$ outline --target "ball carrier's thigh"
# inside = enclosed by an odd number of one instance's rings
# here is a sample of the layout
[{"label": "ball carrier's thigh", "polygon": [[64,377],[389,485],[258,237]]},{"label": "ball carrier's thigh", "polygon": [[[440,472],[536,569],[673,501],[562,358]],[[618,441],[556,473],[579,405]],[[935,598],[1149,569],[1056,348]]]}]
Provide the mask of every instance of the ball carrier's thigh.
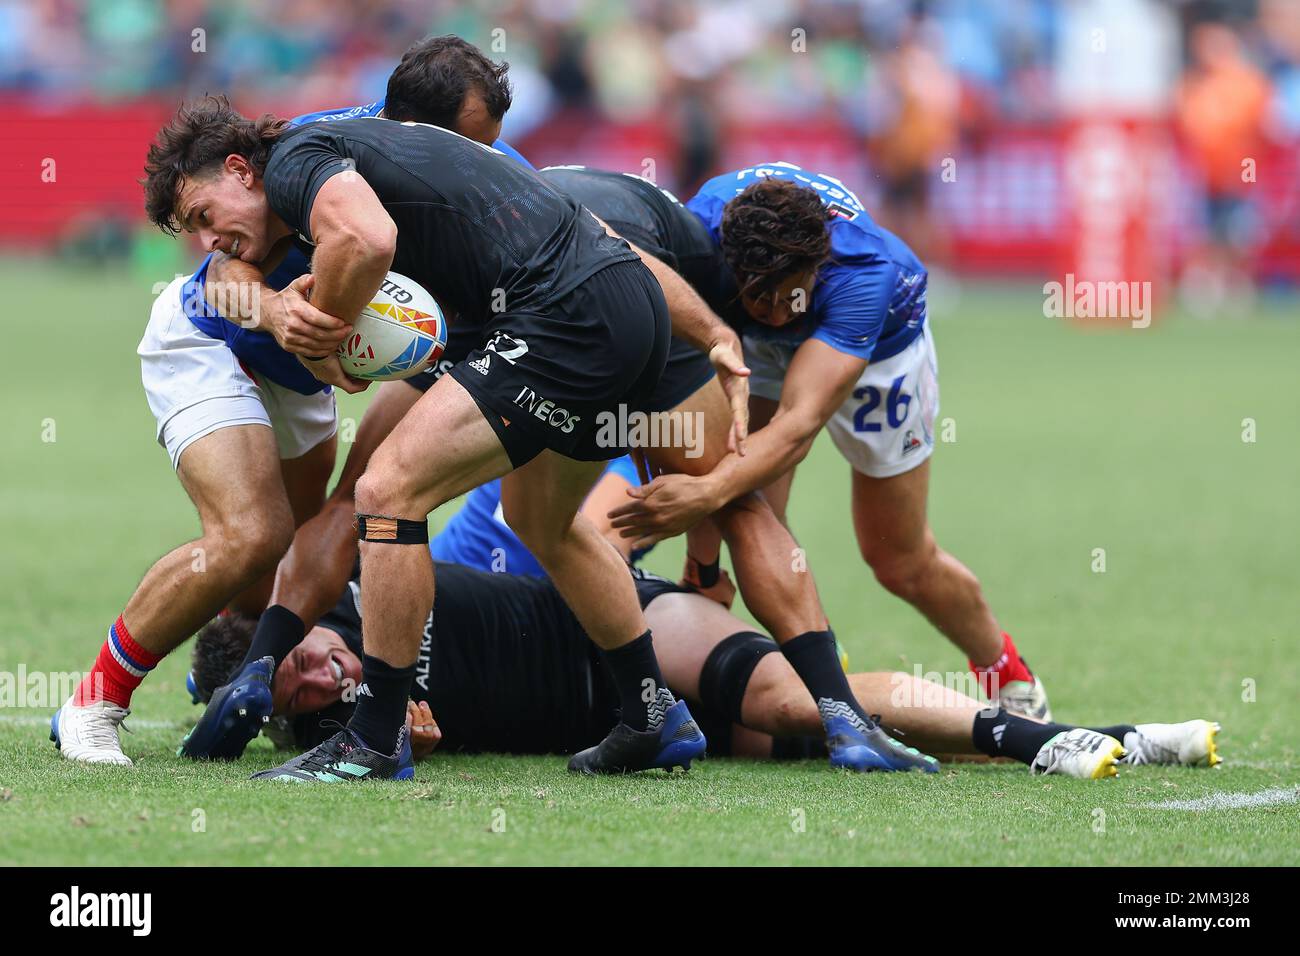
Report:
[{"label": "ball carrier's thigh", "polygon": [[[747,608],[779,642],[826,627],[826,617],[818,597],[812,575],[795,562],[796,542],[761,493],[748,493],[725,506],[713,518],[729,548],[739,587]],[[711,471],[728,452],[727,445],[732,413],[724,391],[715,377],[672,410],[672,414],[690,417],[702,423],[698,430],[703,436],[696,448],[658,447],[645,450],[653,470],[698,475]]]},{"label": "ball carrier's thigh", "polygon": [[422,629],[434,600],[434,570],[427,543],[427,516],[442,503],[511,471],[511,462],[496,433],[473,398],[454,378],[445,375],[421,397],[376,450],[355,491],[366,620],[366,653],[397,667],[410,666],[417,657]]},{"label": "ball carrier's thigh", "polygon": [[620,554],[579,511],[585,498],[604,470],[606,463],[575,461],[548,449],[502,480],[502,506],[506,521],[538,560],[573,611],[589,637],[602,648],[613,649],[636,639],[647,629],[631,576]]}]

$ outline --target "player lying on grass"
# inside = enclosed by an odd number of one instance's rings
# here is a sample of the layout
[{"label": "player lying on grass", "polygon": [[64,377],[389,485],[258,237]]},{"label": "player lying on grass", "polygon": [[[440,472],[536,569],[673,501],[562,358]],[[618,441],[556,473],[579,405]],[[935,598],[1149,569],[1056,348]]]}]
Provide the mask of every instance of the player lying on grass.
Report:
[{"label": "player lying on grass", "polygon": [[[791,565],[797,544],[760,495],[749,494],[726,504],[714,518],[722,537],[730,543],[737,577],[751,612],[772,632],[826,711],[828,735],[847,743],[830,757],[835,765],[907,764],[873,725],[844,680],[812,575]],[[372,452],[417,399],[406,385],[386,385],[364,420],[340,482],[319,517],[302,529],[279,574],[270,612],[262,618],[244,664],[250,666],[266,654],[279,662],[301,637],[306,625],[326,608],[352,566],[352,491]],[[721,266],[706,230],[673,197],[635,176],[548,170],[547,180],[610,223],[638,249],[662,283],[673,316],[709,309],[674,269],[696,282],[692,269],[710,272]],[[670,344],[664,374],[644,407],[650,414],[668,413],[664,420],[703,423],[693,445],[667,443],[646,449],[647,456],[656,472],[703,474],[723,458],[730,443],[731,419],[727,396],[706,357],[676,336]],[[229,696],[215,701],[182,745],[182,752],[194,758],[235,756],[256,731],[265,706],[257,704],[256,682],[244,689],[237,680]],[[401,121],[432,122],[439,119],[420,104],[445,99],[435,93],[439,81],[416,67],[409,52],[390,80],[384,115]],[[694,578],[707,585],[717,579],[717,540],[712,541],[712,556]],[[436,372],[407,381],[418,390],[428,389],[451,363],[446,360]],[[500,130],[496,128],[463,130],[476,137],[495,137]],[[311,572],[297,573],[301,552],[311,557]],[[448,355],[455,354],[455,323]]]},{"label": "player lying on grass", "polygon": [[778,161],[725,174],[708,181],[686,205],[706,227],[726,266],[715,271],[718,287],[704,298],[743,332],[746,361],[751,368],[751,407],[754,427],[745,457],[732,455],[705,476],[666,475],[633,492],[635,500],[615,511],[615,524],[634,537],[681,534],[736,496],[761,488],[779,514],[784,514],[795,469],[824,427],[852,469],[851,515],[859,550],[881,584],[911,604],[968,655],[971,668],[1011,711],[1049,718],[1047,695],[991,612],[975,576],[953,556],[939,549],[926,517],[934,422],[938,407],[937,365],[926,310],[927,270],[900,239],[874,223],[857,197],[837,180]]},{"label": "player lying on grass", "polygon": [[[224,606],[260,614],[271,592],[273,572],[299,525],[320,511],[335,458],[335,399],[329,386],[316,379],[285,347],[297,347],[315,354],[332,352],[350,330],[346,324],[312,306],[304,295],[310,288],[308,257],[288,244],[267,258],[266,294],[248,280],[248,269],[261,280],[261,269],[222,252],[211,252],[188,279],[179,276],[158,296],[139,350],[146,396],[158,423],[158,437],[199,514],[203,537],[174,549],[150,569],[112,628],[91,671],[52,722],[51,733],[64,757],[79,761],[131,765],[120,745],[118,726],[128,713],[132,691],[157,662]],[[458,36],[434,37],[412,46],[395,72],[398,93],[418,101],[429,121],[481,139],[526,165],[525,159],[497,137],[511,96],[504,65],[495,64]],[[292,126],[357,116],[383,115],[384,100],[345,110],[308,114],[289,121]],[[278,611],[265,619],[292,628]]]},{"label": "player lying on grass", "polygon": [[[418,755],[437,747],[460,752],[569,753],[595,744],[616,716],[620,696],[600,653],[549,581],[438,563],[439,598],[422,630],[411,706],[413,743]],[[709,739],[709,754],[761,758],[806,758],[825,754],[821,714],[775,642],[692,589],[635,571],[637,593],[653,632],[664,675],[675,695],[687,700]],[[1024,719],[905,673],[849,674],[855,695],[909,746],[943,754],[977,754],[1019,760],[1035,772],[1094,778],[1116,775],[1116,763],[1217,764],[1216,724],[1206,721],[1083,728]],[[262,674],[270,683],[276,714],[286,718],[296,746],[305,747],[334,732],[324,721],[346,721],[361,677],[362,636],[368,599],[354,578],[337,603],[270,677],[270,661],[263,662]],[[193,656],[196,690],[205,699],[238,669],[255,624],[249,618],[228,616],[207,625],[196,641]],[[304,779],[328,770],[301,768],[290,773]],[[925,769],[938,769],[927,757]]]}]

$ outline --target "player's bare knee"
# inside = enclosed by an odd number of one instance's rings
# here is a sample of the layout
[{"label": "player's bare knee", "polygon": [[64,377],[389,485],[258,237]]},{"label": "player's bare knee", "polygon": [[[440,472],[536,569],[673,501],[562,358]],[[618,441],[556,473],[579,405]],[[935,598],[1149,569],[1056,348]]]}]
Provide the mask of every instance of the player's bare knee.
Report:
[{"label": "player's bare knee", "polygon": [[878,552],[864,555],[878,582],[891,593],[905,600],[911,600],[919,591],[929,566],[932,555],[928,550],[913,552]]},{"label": "player's bare knee", "polygon": [[428,511],[418,501],[418,490],[405,480],[400,470],[381,470],[375,471],[369,470],[358,479],[354,495],[354,505],[356,513],[407,517],[413,519],[427,515]]},{"label": "player's bare knee", "polygon": [[357,480],[352,498],[356,513],[398,516],[412,520],[422,520],[443,504],[455,497],[459,490],[450,484],[436,481],[430,483],[413,477],[417,470],[405,466],[394,457],[381,460],[372,460],[368,468]]},{"label": "player's bare knee", "polygon": [[294,532],[292,514],[278,509],[268,510],[255,510],[246,514],[231,517],[205,530],[204,545],[214,552],[206,555],[208,566],[229,567],[240,580],[254,579],[275,568],[292,543]]},{"label": "player's bare knee", "polygon": [[386,498],[384,484],[381,478],[372,476],[369,470],[356,481],[353,497],[354,510],[359,513],[385,513]]}]

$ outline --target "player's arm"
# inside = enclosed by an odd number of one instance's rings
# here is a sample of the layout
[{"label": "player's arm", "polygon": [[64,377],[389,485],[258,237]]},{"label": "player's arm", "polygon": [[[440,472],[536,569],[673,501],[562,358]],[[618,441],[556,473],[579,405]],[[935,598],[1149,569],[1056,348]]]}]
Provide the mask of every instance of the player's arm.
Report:
[{"label": "player's arm", "polygon": [[786,374],[780,404],[770,423],[750,437],[747,455],[728,454],[710,473],[701,476],[663,475],[638,488],[628,489],[633,500],[610,513],[612,523],[624,537],[655,540],[681,533],[740,495],[766,486],[802,461],[822,427],[850,394],[868,361],[838,350],[815,337],[800,345]]},{"label": "player's arm", "polygon": [[320,310],[307,299],[314,278],[309,275],[301,277],[283,290],[277,291],[266,284],[265,278],[277,268],[292,244],[291,237],[286,237],[273,248],[271,254],[260,264],[249,263],[217,252],[209,263],[204,289],[206,300],[224,319],[247,328],[256,328],[269,332],[286,351],[296,354],[318,355],[333,352],[352,329],[343,321]]},{"label": "player's arm", "polygon": [[[308,222],[315,245],[313,303],[322,311],[352,324],[366,305],[373,299],[391,266],[396,250],[397,227],[364,177],[351,170],[330,177],[320,186],[311,205]],[[343,372],[336,354],[329,352],[323,356],[303,358],[304,363],[317,379],[353,392],[362,391],[369,384],[349,377]]]},{"label": "player's arm", "polygon": [[391,266],[396,250],[397,227],[373,190],[363,177],[350,171],[329,177],[321,186],[310,211],[310,226],[315,245],[312,267],[317,280],[313,301],[317,307],[350,323],[374,297]]},{"label": "player's arm", "polygon": [[610,235],[624,239],[660,282],[671,317],[673,334],[708,355],[728,396],[733,416],[733,424],[728,443],[729,449],[743,455],[748,434],[748,378],[750,371],[744,364],[740,337],[707,304],[684,278],[663,261],[628,241],[593,213],[594,217]]}]

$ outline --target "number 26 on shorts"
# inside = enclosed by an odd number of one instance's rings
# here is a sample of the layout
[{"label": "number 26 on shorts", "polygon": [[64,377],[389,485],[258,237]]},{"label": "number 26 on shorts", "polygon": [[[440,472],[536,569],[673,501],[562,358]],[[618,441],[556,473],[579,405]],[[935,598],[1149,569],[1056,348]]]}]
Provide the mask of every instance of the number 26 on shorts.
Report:
[{"label": "number 26 on shorts", "polygon": [[[874,386],[862,386],[853,391],[853,398],[865,401],[854,414],[854,431],[859,432],[881,432],[882,426],[881,422],[868,422],[867,418],[881,405],[882,398],[880,390]],[[912,396],[902,392],[902,386],[905,376],[900,375],[893,380],[885,400],[887,421],[890,427],[895,429],[901,426],[907,417]]]}]

